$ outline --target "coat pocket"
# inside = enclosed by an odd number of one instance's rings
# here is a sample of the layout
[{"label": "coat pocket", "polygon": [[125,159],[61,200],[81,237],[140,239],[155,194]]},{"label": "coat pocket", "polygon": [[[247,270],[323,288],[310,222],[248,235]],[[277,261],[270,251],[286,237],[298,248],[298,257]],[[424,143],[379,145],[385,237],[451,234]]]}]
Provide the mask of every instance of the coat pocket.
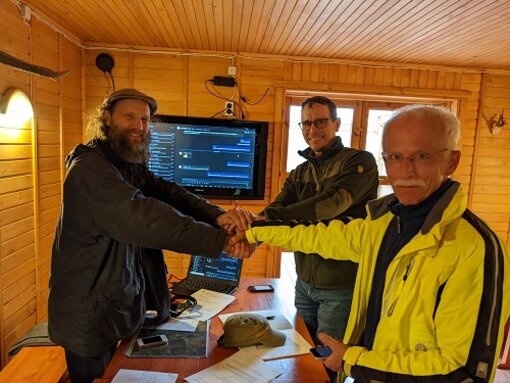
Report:
[{"label": "coat pocket", "polygon": [[121,283],[117,284],[110,283],[101,286],[97,286],[95,290],[96,300],[96,306],[95,310],[97,323],[99,327],[99,331],[104,339],[108,339],[110,343],[130,336],[140,328],[144,318],[145,308],[139,286],[134,285],[125,287],[120,287]]}]

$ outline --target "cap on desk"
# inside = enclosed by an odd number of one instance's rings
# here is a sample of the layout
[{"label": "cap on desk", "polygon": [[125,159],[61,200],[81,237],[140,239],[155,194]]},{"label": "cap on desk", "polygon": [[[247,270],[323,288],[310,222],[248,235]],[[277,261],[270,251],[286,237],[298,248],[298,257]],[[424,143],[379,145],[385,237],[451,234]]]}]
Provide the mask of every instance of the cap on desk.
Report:
[{"label": "cap on desk", "polygon": [[279,331],[273,330],[270,326],[268,321],[264,316],[252,313],[246,314],[236,314],[227,318],[224,324],[224,334],[218,339],[218,344],[227,347],[242,347],[260,344],[274,347],[284,345],[286,338],[285,334]]}]

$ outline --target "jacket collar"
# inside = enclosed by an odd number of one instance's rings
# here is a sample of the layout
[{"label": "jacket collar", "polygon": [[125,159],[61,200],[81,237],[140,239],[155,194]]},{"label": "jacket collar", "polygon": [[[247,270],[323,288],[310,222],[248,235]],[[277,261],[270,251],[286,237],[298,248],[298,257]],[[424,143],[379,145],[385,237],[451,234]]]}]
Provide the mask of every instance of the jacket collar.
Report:
[{"label": "jacket collar", "polygon": [[[436,224],[442,222],[441,227],[460,217],[467,207],[467,197],[463,191],[461,185],[457,181],[453,181],[443,194],[438,200],[428,214],[421,229],[421,234],[426,234],[439,228]],[[368,212],[373,220],[377,219],[390,212],[390,206],[397,202],[396,195],[393,194],[368,202],[367,207]]]},{"label": "jacket collar", "polygon": [[339,136],[336,136],[333,145],[325,148],[322,153],[322,156],[318,157],[311,156],[311,148],[309,147],[303,150],[298,150],[298,154],[308,160],[317,160],[318,158],[321,160],[325,160],[332,157],[345,148]]}]

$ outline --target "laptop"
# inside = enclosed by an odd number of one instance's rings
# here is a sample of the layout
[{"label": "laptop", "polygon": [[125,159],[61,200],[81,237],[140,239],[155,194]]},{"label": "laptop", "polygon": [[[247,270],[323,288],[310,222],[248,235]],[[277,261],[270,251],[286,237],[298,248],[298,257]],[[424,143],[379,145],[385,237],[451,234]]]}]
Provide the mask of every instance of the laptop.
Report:
[{"label": "laptop", "polygon": [[227,294],[231,294],[238,288],[239,284],[242,267],[242,259],[228,257],[226,253],[222,252],[219,258],[210,258],[200,255],[191,255],[190,262],[186,278],[178,282],[171,287],[171,292],[175,294],[180,294],[189,295],[201,289],[205,289],[219,292]]}]

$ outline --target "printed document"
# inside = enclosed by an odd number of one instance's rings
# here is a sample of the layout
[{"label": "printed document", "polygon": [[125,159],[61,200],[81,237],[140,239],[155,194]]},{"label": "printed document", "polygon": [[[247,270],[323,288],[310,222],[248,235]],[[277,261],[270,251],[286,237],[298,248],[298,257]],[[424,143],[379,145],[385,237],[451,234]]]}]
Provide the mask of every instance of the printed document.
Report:
[{"label": "printed document", "polygon": [[178,374],[136,370],[120,369],[114,377],[111,383],[175,383],[177,380]]},{"label": "printed document", "polygon": [[279,376],[281,372],[267,364],[247,353],[237,352],[228,358],[210,367],[190,376],[186,377],[185,380],[190,383],[267,383]]},{"label": "printed document", "polygon": [[200,289],[191,295],[197,300],[197,305],[190,310],[184,312],[177,318],[182,319],[194,319],[200,321],[207,321],[219,313],[232,302],[236,299],[231,295],[204,289]]}]

